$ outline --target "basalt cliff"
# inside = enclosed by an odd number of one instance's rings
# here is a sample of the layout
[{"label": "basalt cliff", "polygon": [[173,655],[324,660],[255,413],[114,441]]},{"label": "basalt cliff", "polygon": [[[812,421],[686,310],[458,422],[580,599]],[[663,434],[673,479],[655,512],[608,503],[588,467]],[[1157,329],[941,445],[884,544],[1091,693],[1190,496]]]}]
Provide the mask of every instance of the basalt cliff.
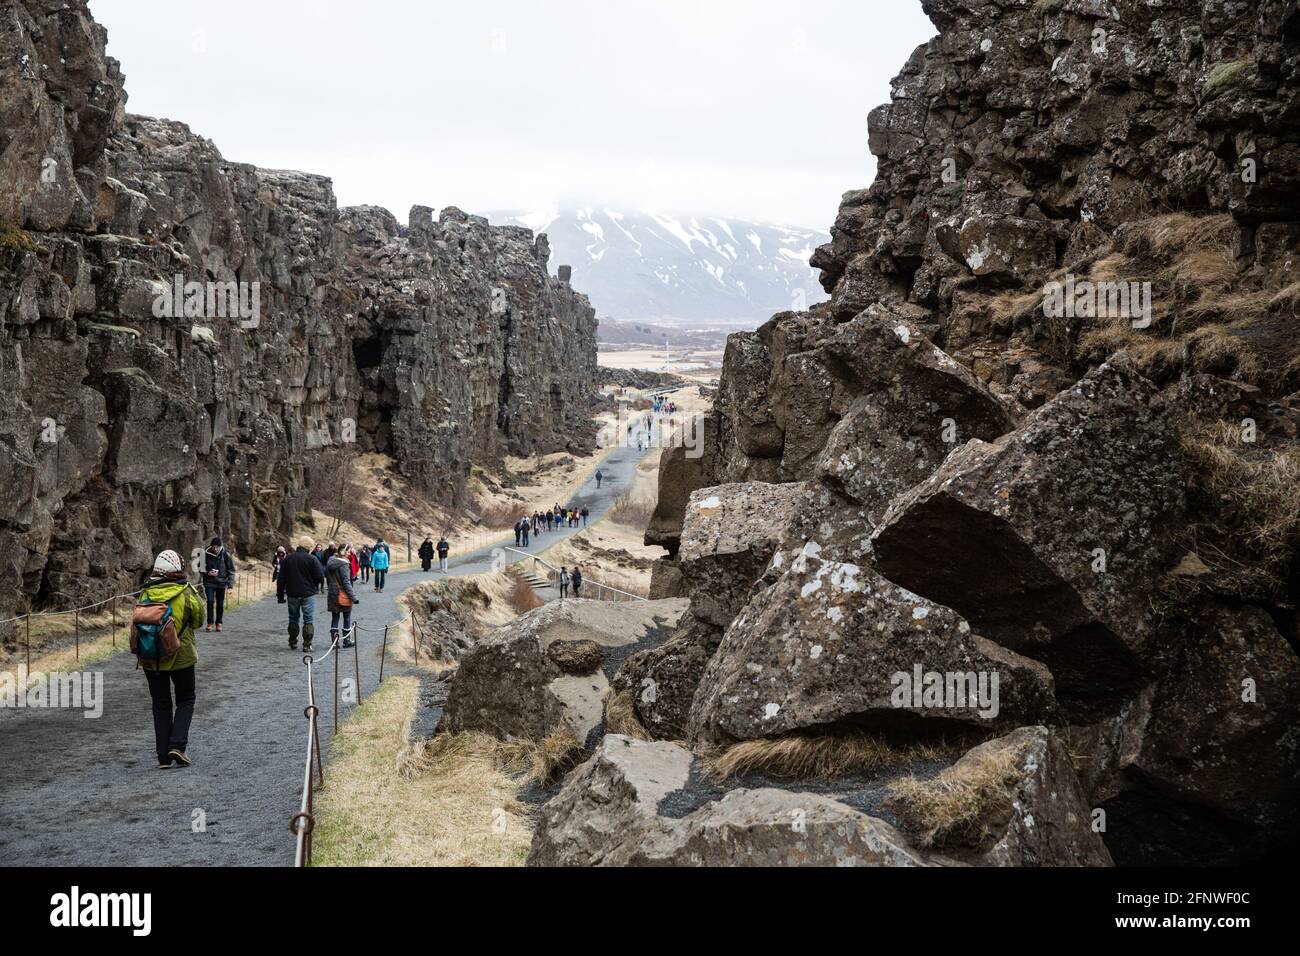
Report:
[{"label": "basalt cliff", "polygon": [[669,640],[628,657],[613,680],[618,727],[545,808],[533,845],[533,863],[1210,864],[1285,858],[1300,836],[1300,662],[1297,645],[1300,443],[1300,6],[1292,0],[923,0],[938,35],[913,53],[867,126],[879,173],[872,187],[845,195],[830,243],[814,255],[831,302],[732,337],[702,457],[680,447],[666,453],[649,540],[672,551],[656,570],[655,596],[691,599]]},{"label": "basalt cliff", "polygon": [[[385,453],[411,482],[434,500],[462,504],[471,464],[514,454],[589,449],[596,438],[588,415],[595,391],[595,316],[585,297],[548,273],[549,244],[521,228],[498,228],[458,210],[415,207],[404,224],[379,207],[338,208],[327,177],[233,163],[182,123],[129,115],[120,65],[105,55],[106,35],[81,0],[8,0],[0,5],[0,390],[0,619],[33,606],[67,607],[126,589],[165,546],[187,554],[214,531],[243,553],[266,552],[285,539],[341,448]],[[178,287],[237,292],[258,309],[235,314],[203,295],[191,312],[170,293]]]}]

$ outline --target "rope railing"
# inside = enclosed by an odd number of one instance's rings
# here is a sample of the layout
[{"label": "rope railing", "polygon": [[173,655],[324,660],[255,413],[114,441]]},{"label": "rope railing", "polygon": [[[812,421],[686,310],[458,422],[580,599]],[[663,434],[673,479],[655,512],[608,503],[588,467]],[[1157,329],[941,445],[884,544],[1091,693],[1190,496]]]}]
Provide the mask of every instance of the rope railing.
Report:
[{"label": "rope railing", "polygon": [[[314,684],[316,666],[333,659],[333,735],[337,737],[339,726],[339,663],[342,656],[342,645],[350,636],[354,653],[354,674],[357,706],[361,704],[363,695],[360,671],[360,632],[379,633],[380,629],[363,626],[354,621],[348,629],[336,632],[328,651],[318,658],[304,654],[303,661],[307,671],[307,706],[303,713],[308,722],[307,749],[302,792],[299,810],[290,820],[290,832],[295,835],[295,867],[310,867],[312,860],[312,835],[315,826],[314,801],[316,789],[324,785],[323,764],[320,747],[319,713]],[[383,625],[379,676],[378,681],[382,686],[388,636],[392,628],[411,622],[416,664],[419,659],[419,640],[422,635],[418,620],[409,614],[399,620]]]},{"label": "rope railing", "polygon": [[[74,659],[79,663],[82,625],[81,615],[110,605],[113,617],[111,624],[113,646],[117,647],[118,613],[119,602],[123,600],[135,601],[147,588],[143,587],[132,592],[119,594],[88,604],[66,609],[33,611],[0,620],[0,628],[21,623],[24,627],[25,660],[27,673],[31,674],[31,620],[36,619],[51,619],[72,615],[74,619]],[[263,584],[270,583],[271,571],[260,567],[253,567],[250,571],[236,575],[235,586],[227,590],[233,591],[236,604],[256,597]],[[201,581],[196,587],[202,593],[203,585]]]}]

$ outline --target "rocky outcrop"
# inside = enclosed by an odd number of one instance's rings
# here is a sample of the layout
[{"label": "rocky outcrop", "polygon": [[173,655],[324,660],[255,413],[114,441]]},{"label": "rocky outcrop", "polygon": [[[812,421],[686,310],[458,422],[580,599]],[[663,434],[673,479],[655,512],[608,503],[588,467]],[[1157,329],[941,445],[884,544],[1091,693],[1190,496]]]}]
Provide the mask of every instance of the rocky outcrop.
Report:
[{"label": "rocky outcrop", "polygon": [[1056,677],[1063,702],[1083,719],[1097,716],[1096,708],[1124,699],[1142,682],[1141,655],[1157,623],[1151,602],[1160,579],[1181,557],[1177,536],[1185,519],[1184,470],[1172,421],[1150,385],[1121,361],[1100,367],[1033,415],[1021,428],[993,444],[974,440],[953,454],[931,477],[895,500],[873,539],[876,568],[887,577],[964,615],[985,636],[1047,664]]},{"label": "rocky outcrop", "polygon": [[978,745],[932,781],[909,780],[895,786],[895,799],[909,828],[923,830],[920,841],[974,866],[1110,866],[1113,862],[1100,835],[1104,827],[1089,804],[1072,765],[1069,752],[1055,735],[1041,727],[1023,727],[1009,735]]},{"label": "rocky outcrop", "polygon": [[[1239,863],[1285,852],[1300,836],[1294,789],[1300,765],[1295,744],[1300,520],[1293,489],[1300,448],[1300,363],[1295,338],[1300,227],[1296,224],[1300,10],[1291,2],[1026,3],[1015,0],[923,0],[940,34],[913,53],[868,127],[879,170],[874,186],[845,194],[830,243],[813,256],[832,301],[730,337],[703,457],[688,471],[672,462],[651,537],[674,548],[691,609],[673,641],[630,660],[616,681],[655,692],[636,712],[654,736],[688,735],[697,750],[808,746],[873,727],[910,740],[963,720],[900,706],[886,694],[893,671],[999,672],[1010,735],[960,760],[959,776],[1002,761],[1008,772],[977,842],[954,851],[971,864]],[[787,485],[779,527],[754,536],[744,511],[719,515],[718,540],[734,537],[743,590],[719,581],[697,595],[685,570],[691,504],[722,486],[777,498]]]},{"label": "rocky outcrop", "polygon": [[688,751],[673,744],[636,741],[622,736],[607,736],[593,757],[571,775],[561,792],[542,808],[527,863],[537,866],[929,866],[927,858],[910,847],[905,837],[888,824],[821,795],[772,789],[735,790],[685,815],[672,814],[673,798],[687,789],[695,760]]},{"label": "rocky outcrop", "polygon": [[[890,730],[937,738],[956,729],[1008,727],[1053,717],[1056,708],[1047,671],[975,637],[967,623],[950,610],[905,591],[864,566],[822,559],[817,542],[810,542],[775,584],[759,593],[732,622],[698,683],[690,716],[691,740],[707,746],[811,731]],[[925,675],[941,675],[942,693],[925,692]],[[936,725],[932,730],[919,725],[928,721]]]},{"label": "rocky outcrop", "polygon": [[457,672],[451,679],[440,732],[480,731],[505,739],[517,738],[539,741],[555,734],[566,734],[581,743],[594,743],[593,734],[603,726],[605,700],[610,690],[610,679],[625,656],[637,647],[663,641],[687,607],[683,600],[618,603],[573,600],[548,604],[484,635],[462,656]]},{"label": "rocky outcrop", "polygon": [[[421,492],[450,504],[461,502],[472,461],[594,446],[595,317],[586,299],[548,273],[546,240],[451,209],[413,208],[405,224],[377,207],[338,210],[328,178],[234,164],[181,123],[125,115],[123,79],[83,1],[21,0],[0,12],[0,215],[23,240],[0,244],[0,383],[9,399],[0,415],[0,482],[8,489],[0,516],[0,614],[45,603],[66,607],[128,589],[163,546],[188,553],[215,531],[240,551],[270,553],[344,451],[382,451]],[[199,291],[168,308],[179,278]]]}]

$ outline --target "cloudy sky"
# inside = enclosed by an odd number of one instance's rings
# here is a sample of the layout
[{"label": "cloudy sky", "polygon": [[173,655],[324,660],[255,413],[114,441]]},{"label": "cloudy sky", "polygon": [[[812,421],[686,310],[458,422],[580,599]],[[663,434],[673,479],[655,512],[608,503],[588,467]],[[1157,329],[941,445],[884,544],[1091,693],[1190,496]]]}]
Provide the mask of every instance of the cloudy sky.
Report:
[{"label": "cloudy sky", "polygon": [[866,146],[866,113],[888,98],[889,83],[914,47],[935,33],[916,0],[476,0],[89,0],[92,10],[109,31],[109,53],[123,62],[131,111],[185,121],[233,160],[331,175],[341,204],[379,203],[403,217],[412,204],[457,205],[474,212],[536,209],[570,201],[748,218],[827,228],[843,191],[869,185],[875,168]]}]

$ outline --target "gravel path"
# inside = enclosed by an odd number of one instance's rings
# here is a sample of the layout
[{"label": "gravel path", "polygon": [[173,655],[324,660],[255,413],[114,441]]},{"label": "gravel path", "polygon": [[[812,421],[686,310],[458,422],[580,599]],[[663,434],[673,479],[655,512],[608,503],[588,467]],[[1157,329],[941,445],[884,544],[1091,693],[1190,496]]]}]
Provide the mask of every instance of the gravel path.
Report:
[{"label": "gravel path", "polygon": [[[294,845],[288,822],[298,808],[305,758],[305,672],[301,653],[287,649],[286,609],[270,598],[226,614],[225,633],[200,634],[196,711],[188,748],[195,765],[185,770],[156,770],[149,691],[130,654],[120,654],[95,666],[103,676],[103,713],[98,719],[86,719],[80,709],[0,709],[0,865],[201,866],[291,865]],[[351,678],[359,666],[364,697],[377,689],[382,625],[403,618],[397,601],[406,589],[434,576],[416,571],[392,574],[383,596],[360,584],[356,621],[363,628],[358,655],[342,651],[339,678]],[[590,508],[593,521],[604,515],[632,481],[641,453],[616,447],[601,464],[607,478],[598,492],[592,479],[569,502]],[[323,755],[328,762],[333,713],[329,694],[332,660],[318,676]],[[491,569],[491,547],[451,559],[451,574],[464,577]],[[328,650],[328,617],[323,596],[317,598],[317,656]],[[581,529],[540,535],[531,550],[540,550]],[[408,671],[388,658],[384,678]],[[353,706],[340,702],[339,721],[343,721]],[[422,723],[437,716],[421,713]]]}]

